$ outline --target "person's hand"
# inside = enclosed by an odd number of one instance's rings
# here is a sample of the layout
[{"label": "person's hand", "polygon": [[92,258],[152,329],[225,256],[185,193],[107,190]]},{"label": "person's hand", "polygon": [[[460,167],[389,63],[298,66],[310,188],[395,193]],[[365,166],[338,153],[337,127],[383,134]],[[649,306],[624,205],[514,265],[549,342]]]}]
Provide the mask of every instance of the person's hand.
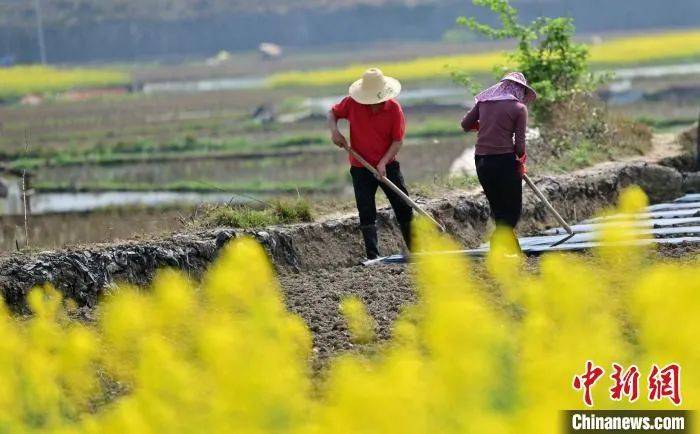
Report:
[{"label": "person's hand", "polygon": [[343,134],[338,131],[339,130],[334,130],[331,134],[331,139],[333,143],[337,146],[341,148],[347,148],[348,144],[346,139]]},{"label": "person's hand", "polygon": [[525,152],[521,157],[516,156],[516,170],[518,174],[519,174],[521,178],[527,173],[526,164],[527,159],[527,155]]},{"label": "person's hand", "polygon": [[376,168],[380,176],[379,178],[387,176],[386,175],[386,162],[382,161],[380,161]]},{"label": "person's hand", "polygon": [[480,127],[480,124],[478,119],[472,126],[469,130],[469,131],[473,131],[478,132]]},{"label": "person's hand", "polygon": [[526,165],[523,163],[518,162],[517,171],[521,178],[525,177],[524,176],[527,172]]}]

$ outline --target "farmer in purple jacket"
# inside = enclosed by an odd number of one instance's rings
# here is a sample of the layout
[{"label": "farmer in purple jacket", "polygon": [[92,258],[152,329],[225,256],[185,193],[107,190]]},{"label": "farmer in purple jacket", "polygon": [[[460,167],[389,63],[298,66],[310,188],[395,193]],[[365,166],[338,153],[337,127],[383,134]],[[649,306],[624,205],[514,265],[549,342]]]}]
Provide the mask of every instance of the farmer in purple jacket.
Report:
[{"label": "farmer in purple jacket", "polygon": [[535,91],[529,87],[523,73],[513,72],[504,76],[500,82],[483,91],[475,96],[475,104],[462,120],[461,125],[465,131],[477,130],[478,134],[475,152],[475,160],[477,175],[488,201],[496,224],[515,228],[521,215],[522,201],[522,178],[526,171],[525,166],[526,159],[525,138],[528,116],[527,104],[535,100],[537,96]]}]

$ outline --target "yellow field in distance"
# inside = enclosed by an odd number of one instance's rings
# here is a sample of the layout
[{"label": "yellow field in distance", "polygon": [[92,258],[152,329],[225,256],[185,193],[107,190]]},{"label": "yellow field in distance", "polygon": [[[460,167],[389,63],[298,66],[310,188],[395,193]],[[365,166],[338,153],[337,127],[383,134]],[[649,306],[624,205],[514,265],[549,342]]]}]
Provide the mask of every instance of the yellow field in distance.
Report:
[{"label": "yellow field in distance", "polygon": [[[459,69],[471,74],[490,73],[496,65],[505,64],[506,58],[504,52],[485,52],[475,54],[427,57],[404,61],[369,64],[356,64],[338,68],[307,71],[295,71],[273,74],[268,80],[268,84],[275,86],[321,86],[347,84],[360,77],[363,71],[370,66],[380,66],[385,74],[404,80],[421,80],[449,77],[451,70]],[[700,56],[700,30],[692,30],[616,38],[590,47],[591,62],[596,66],[613,65],[619,66],[688,59]]]},{"label": "yellow field in distance", "polygon": [[89,68],[72,68],[68,69],[40,66],[16,66],[8,68],[0,68],[0,97],[14,97],[34,93],[60,92],[74,88],[91,88],[125,84],[130,83],[130,77],[128,73],[113,70]]}]

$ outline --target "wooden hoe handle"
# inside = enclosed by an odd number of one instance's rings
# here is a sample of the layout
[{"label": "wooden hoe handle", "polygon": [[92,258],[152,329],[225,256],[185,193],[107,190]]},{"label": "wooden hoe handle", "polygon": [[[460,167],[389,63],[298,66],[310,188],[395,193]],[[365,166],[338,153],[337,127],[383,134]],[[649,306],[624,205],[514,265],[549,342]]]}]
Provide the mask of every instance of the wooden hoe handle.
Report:
[{"label": "wooden hoe handle", "polygon": [[385,176],[380,175],[376,168],[371,165],[356,151],[348,146],[343,147],[378,179],[386,185],[417,212],[426,217],[439,228],[441,232],[445,232],[445,227],[435,220],[433,216],[428,213],[424,210],[404,192],[400,189],[390,180]]},{"label": "wooden hoe handle", "polygon": [[548,200],[543,194],[535,185],[526,173],[525,175],[524,173],[523,178],[527,184],[539,198],[548,210],[555,218],[564,229],[571,235],[575,234],[572,229],[568,224],[554,208]]}]

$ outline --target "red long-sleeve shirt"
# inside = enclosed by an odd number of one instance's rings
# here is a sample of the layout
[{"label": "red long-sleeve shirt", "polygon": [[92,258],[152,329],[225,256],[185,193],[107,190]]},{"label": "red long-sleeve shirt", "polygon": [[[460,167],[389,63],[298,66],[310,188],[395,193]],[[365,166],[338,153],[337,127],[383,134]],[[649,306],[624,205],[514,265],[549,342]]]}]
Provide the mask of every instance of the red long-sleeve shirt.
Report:
[{"label": "red long-sleeve shirt", "polygon": [[462,128],[466,131],[472,130],[478,124],[478,134],[475,155],[490,155],[514,152],[521,157],[525,152],[525,134],[527,126],[528,115],[527,106],[515,100],[504,100],[502,101],[491,101],[479,102],[466,114],[461,123]]},{"label": "red long-sleeve shirt", "polygon": [[[350,140],[352,147],[375,168],[379,162],[384,156],[393,142],[403,140],[405,132],[405,119],[401,105],[394,99],[384,102],[378,110],[374,111],[370,105],[364,105],[357,102],[350,97],[345,97],[342,101],[332,107],[333,113],[337,119],[345,119],[349,120]],[[356,167],[362,167],[362,164],[350,154],[350,163]]]}]

